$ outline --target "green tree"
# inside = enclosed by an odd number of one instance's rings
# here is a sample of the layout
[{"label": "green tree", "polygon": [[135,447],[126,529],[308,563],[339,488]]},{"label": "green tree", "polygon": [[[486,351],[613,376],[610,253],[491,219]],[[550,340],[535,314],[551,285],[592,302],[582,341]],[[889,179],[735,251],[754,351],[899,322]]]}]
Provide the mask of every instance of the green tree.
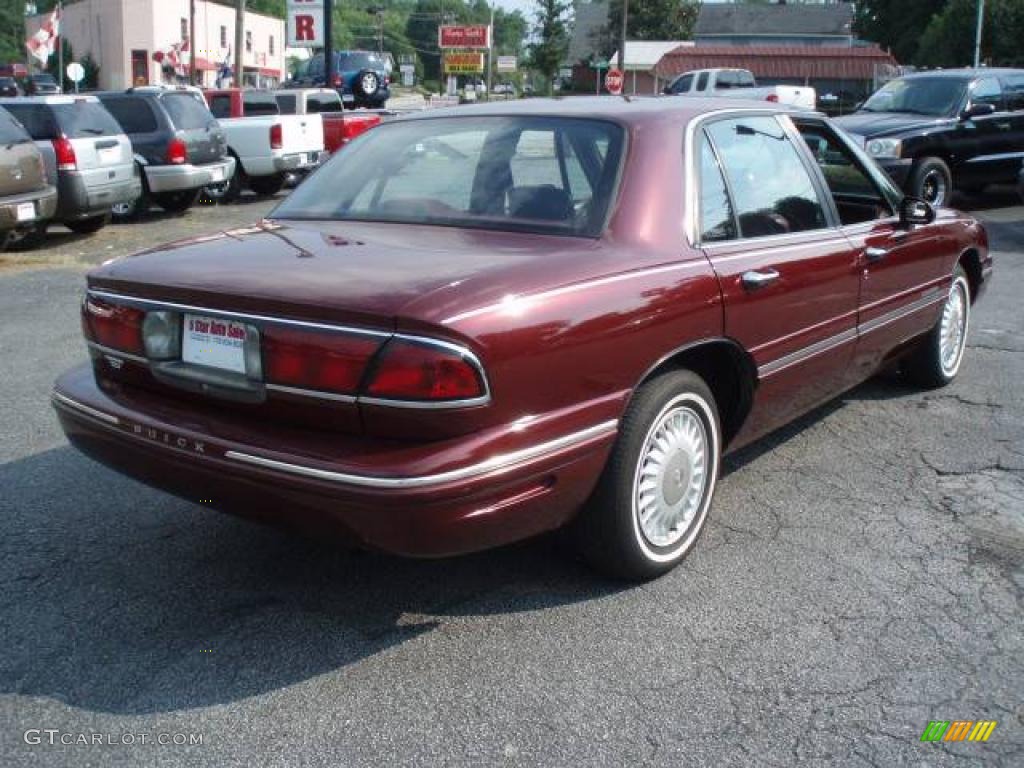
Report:
[{"label": "green tree", "polygon": [[[977,12],[976,0],[950,0],[945,10],[933,17],[922,35],[915,62],[925,66],[944,67],[965,66],[973,64]],[[1024,66],[1024,50],[1020,47],[1024,36],[1024,3],[1019,0],[986,0],[981,48],[981,60],[991,66]]]},{"label": "green tree", "polygon": [[544,76],[545,88],[550,94],[555,76],[568,51],[569,37],[567,29],[567,17],[569,6],[565,0],[538,0],[533,31],[535,41],[530,47],[530,65]]},{"label": "green tree", "polygon": [[922,31],[927,28],[933,17],[944,9],[950,0],[861,0],[855,4],[855,33],[862,38],[879,44],[884,48],[889,49],[898,61],[905,64],[918,63],[917,54],[922,38]]},{"label": "green tree", "polygon": [[[628,9],[627,40],[655,40],[666,41],[691,39],[700,9],[700,2],[696,0],[630,0]],[[610,0],[607,29],[608,41],[607,54],[618,48],[621,34],[622,8],[622,0]]]}]

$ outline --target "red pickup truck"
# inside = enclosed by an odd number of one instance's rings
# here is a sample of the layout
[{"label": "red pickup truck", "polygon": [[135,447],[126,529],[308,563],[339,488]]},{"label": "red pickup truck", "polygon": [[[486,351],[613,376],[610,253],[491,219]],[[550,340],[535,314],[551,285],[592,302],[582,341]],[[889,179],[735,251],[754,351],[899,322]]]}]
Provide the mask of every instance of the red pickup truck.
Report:
[{"label": "red pickup truck", "polygon": [[281,114],[286,115],[298,114],[302,115],[319,113],[323,121],[325,151],[333,153],[361,134],[380,123],[383,119],[379,113],[344,112],[342,101],[336,90],[323,88],[312,88],[308,89],[290,89],[275,91],[275,97]]}]

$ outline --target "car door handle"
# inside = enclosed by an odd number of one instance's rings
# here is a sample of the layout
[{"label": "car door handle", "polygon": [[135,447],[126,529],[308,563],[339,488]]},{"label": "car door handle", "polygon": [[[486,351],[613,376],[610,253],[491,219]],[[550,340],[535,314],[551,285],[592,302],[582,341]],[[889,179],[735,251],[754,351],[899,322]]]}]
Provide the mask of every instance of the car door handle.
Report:
[{"label": "car door handle", "polygon": [[996,125],[1000,130],[1011,130],[1011,122],[997,122]]},{"label": "car door handle", "polygon": [[884,248],[873,246],[865,248],[864,255],[868,263],[874,263],[882,260],[888,255],[889,251]]},{"label": "car door handle", "polygon": [[750,291],[757,290],[766,286],[778,279],[780,276],[779,272],[773,269],[768,269],[764,270],[752,270],[742,273],[741,280],[743,287]]}]

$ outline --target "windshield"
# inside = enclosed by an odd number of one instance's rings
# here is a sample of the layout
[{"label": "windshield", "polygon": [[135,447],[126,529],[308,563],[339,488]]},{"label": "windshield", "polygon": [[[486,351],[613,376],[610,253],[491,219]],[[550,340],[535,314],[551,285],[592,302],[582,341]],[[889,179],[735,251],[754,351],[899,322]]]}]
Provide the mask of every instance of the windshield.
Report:
[{"label": "windshield", "polygon": [[601,232],[614,195],[624,140],[621,126],[597,120],[547,117],[469,117],[399,121],[368,131],[295,190],[271,215],[275,219],[292,219],[396,222],[597,237]]},{"label": "windshield", "polygon": [[891,81],[876,92],[861,106],[861,111],[876,112],[897,112],[935,116],[948,116],[954,114],[963,102],[967,81],[951,77],[917,77],[909,79],[899,79]]}]

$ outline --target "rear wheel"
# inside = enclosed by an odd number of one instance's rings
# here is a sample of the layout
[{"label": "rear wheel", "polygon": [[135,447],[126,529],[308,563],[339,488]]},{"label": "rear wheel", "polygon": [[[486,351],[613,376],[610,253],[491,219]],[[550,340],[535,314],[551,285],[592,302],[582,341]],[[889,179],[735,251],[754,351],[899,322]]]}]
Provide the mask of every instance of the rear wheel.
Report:
[{"label": "rear wheel", "polygon": [[703,379],[686,370],[666,373],[640,387],[623,418],[618,439],[594,495],[576,523],[576,534],[584,555],[596,568],[612,576],[632,580],[650,579],[671,570],[687,555],[704,527],[718,476],[721,452],[719,419],[715,400]]},{"label": "rear wheel", "polygon": [[249,186],[256,194],[260,195],[269,196],[277,194],[283,187],[286,177],[282,174],[275,174],[270,176],[250,177],[249,182]]},{"label": "rear wheel", "polygon": [[921,387],[935,388],[947,385],[957,376],[966,346],[971,306],[969,283],[964,269],[958,264],[954,272],[953,281],[946,298],[939,320],[915,350],[905,358],[901,366],[901,372],[906,380]]},{"label": "rear wheel", "polygon": [[138,171],[142,181],[140,195],[135,200],[114,204],[111,209],[111,213],[112,217],[115,222],[125,222],[134,221],[149,210],[151,203],[150,195],[144,171],[140,167]]},{"label": "rear wheel", "polygon": [[96,232],[103,228],[109,221],[110,217],[104,213],[104,215],[96,216],[85,219],[64,222],[65,226],[73,232],[80,234],[91,234]]},{"label": "rear wheel", "polygon": [[948,205],[952,192],[952,176],[948,166],[942,159],[935,157],[926,157],[915,161],[908,182],[908,187],[911,195],[927,202],[934,207],[939,207]]},{"label": "rear wheel", "polygon": [[158,206],[166,211],[173,213],[182,213],[192,206],[196,200],[198,195],[198,190],[187,190],[182,191],[154,194],[152,199]]},{"label": "rear wheel", "polygon": [[230,179],[220,183],[208,185],[202,190],[199,198],[200,202],[207,204],[230,203],[237,201],[242,192],[244,176],[240,163],[236,162],[236,170]]},{"label": "rear wheel", "polygon": [[42,223],[32,227],[21,229],[17,229],[7,232],[4,241],[4,248],[8,250],[22,251],[31,249],[42,245],[45,241],[48,225],[47,223]]}]

